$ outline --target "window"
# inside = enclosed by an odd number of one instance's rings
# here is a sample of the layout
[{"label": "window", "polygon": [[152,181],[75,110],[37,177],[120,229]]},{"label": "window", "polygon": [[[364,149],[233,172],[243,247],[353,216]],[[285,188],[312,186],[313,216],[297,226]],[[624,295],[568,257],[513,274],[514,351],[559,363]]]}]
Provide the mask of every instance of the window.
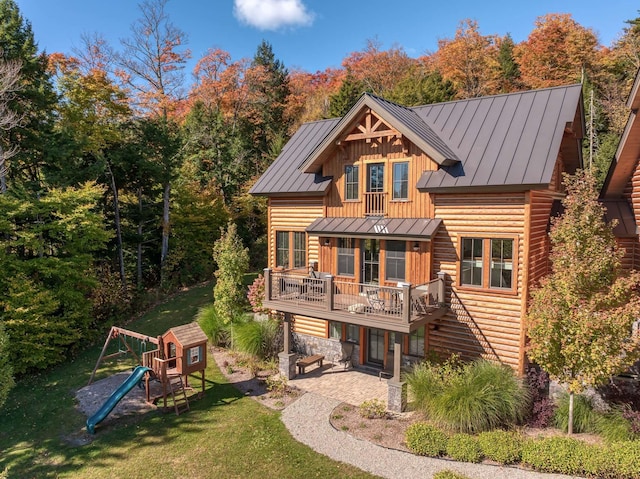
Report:
[{"label": "window", "polygon": [[359,343],[359,326],[351,324],[347,324],[347,335],[346,340],[351,342],[358,343]]},{"label": "window", "polygon": [[367,192],[384,192],[384,163],[376,163],[372,164],[367,164]]},{"label": "window", "polygon": [[425,330],[424,326],[412,332],[409,336],[409,355],[424,357],[425,351]]},{"label": "window", "polygon": [[306,232],[276,231],[276,267],[285,268],[302,268],[306,266]]},{"label": "window", "polygon": [[346,165],[345,168],[345,200],[357,200],[359,195],[359,166],[355,165]]},{"label": "window", "polygon": [[409,162],[398,162],[393,164],[393,185],[392,198],[395,200],[404,200],[408,199],[408,188]]},{"label": "window", "polygon": [[188,365],[193,365],[199,363],[202,356],[202,346],[197,346],[189,349],[189,353],[187,357],[187,361]]},{"label": "window", "polygon": [[483,272],[483,239],[479,238],[462,238],[462,260],[461,285],[482,286]]},{"label": "window", "polygon": [[405,277],[405,259],[406,243],[403,241],[398,241],[386,240],[386,261],[385,265],[386,273],[386,280],[393,280],[404,281]]},{"label": "window", "polygon": [[294,260],[293,267],[296,268],[306,267],[306,234],[303,232],[293,232],[293,253]]},{"label": "window", "polygon": [[462,238],[461,245],[461,261],[460,284],[466,286],[473,286],[494,289],[510,290],[514,288],[513,269],[514,239],[496,238]]},{"label": "window", "polygon": [[330,321],[329,324],[329,338],[334,339],[340,340],[342,336],[342,324],[338,322]]},{"label": "window", "polygon": [[352,238],[338,238],[338,246],[337,250],[338,268],[337,275],[354,276],[354,258],[355,240]]},{"label": "window", "polygon": [[505,239],[491,239],[491,254],[490,277],[490,288],[505,288],[510,289],[512,285],[513,257],[513,240]]}]

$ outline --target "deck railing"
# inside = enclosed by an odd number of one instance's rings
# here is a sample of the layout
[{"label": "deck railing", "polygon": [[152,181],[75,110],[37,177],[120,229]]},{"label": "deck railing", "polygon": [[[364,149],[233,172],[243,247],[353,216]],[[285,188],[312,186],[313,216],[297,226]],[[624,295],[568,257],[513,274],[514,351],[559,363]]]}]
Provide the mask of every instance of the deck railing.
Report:
[{"label": "deck railing", "polygon": [[387,212],[387,192],[364,192],[365,206],[365,210],[364,214],[367,216],[386,216]]},{"label": "deck railing", "polygon": [[334,280],[332,275],[324,275],[320,278],[313,278],[287,272],[273,271],[268,268],[264,270],[265,282],[265,302],[282,302],[298,305],[303,308],[350,313],[402,321],[407,323],[424,315],[444,304],[444,273],[439,273],[436,279],[420,285],[387,286]]}]

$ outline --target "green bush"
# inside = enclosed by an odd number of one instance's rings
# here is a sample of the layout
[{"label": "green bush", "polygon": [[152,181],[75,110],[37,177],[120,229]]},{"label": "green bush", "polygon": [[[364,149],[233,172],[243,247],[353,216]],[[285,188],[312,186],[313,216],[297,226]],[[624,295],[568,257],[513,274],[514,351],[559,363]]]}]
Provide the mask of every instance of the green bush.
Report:
[{"label": "green bush", "polygon": [[384,403],[378,399],[370,399],[372,400],[367,400],[361,403],[359,407],[359,413],[362,417],[370,419],[379,418],[386,418],[387,414],[386,407]]},{"label": "green bush", "polygon": [[458,433],[449,438],[446,449],[446,454],[451,458],[458,461],[477,463],[482,460],[482,452],[477,438],[473,436],[463,433]]},{"label": "green bush", "polygon": [[443,390],[451,377],[458,374],[455,359],[442,365],[435,364],[427,361],[414,365],[411,371],[406,374],[405,377],[411,396],[411,400],[415,408],[428,414],[431,406],[434,400]]},{"label": "green bush", "polygon": [[445,453],[447,446],[447,435],[442,431],[432,425],[424,423],[414,423],[406,430],[406,443],[408,448],[413,452],[419,455],[433,457],[437,457],[441,456]]},{"label": "green bush", "polygon": [[542,472],[568,474],[569,475],[578,475],[583,473],[585,469],[585,465],[590,457],[597,453],[598,448],[594,446],[590,446],[581,441],[575,439],[563,437],[551,437],[525,441],[522,450],[522,463],[534,469]]},{"label": "green bush", "polygon": [[522,445],[523,439],[521,435],[510,431],[496,430],[480,433],[478,436],[478,441],[483,454],[486,458],[504,465],[516,463],[520,461],[522,452]]},{"label": "green bush", "polygon": [[454,471],[448,470],[444,470],[437,473],[433,476],[433,479],[469,479],[469,477],[461,474]]},{"label": "green bush", "polygon": [[524,420],[529,400],[528,389],[522,381],[516,377],[512,369],[499,364],[484,360],[478,360],[464,366],[460,373],[452,377],[439,394],[432,399],[428,412],[430,418],[445,427],[457,432],[476,433],[516,424]]},{"label": "green bush", "polygon": [[247,322],[232,325],[233,345],[240,351],[264,359],[272,357],[277,354],[278,346],[279,323],[276,320],[268,319],[269,320],[257,321],[252,320]]},{"label": "green bush", "polygon": [[215,305],[211,304],[201,308],[196,315],[196,320],[213,345],[223,347],[228,346],[230,338],[230,327],[218,314]]},{"label": "green bush", "polygon": [[[598,415],[593,409],[593,405],[591,399],[583,395],[574,394],[574,410],[573,433],[592,432],[596,432],[596,422]],[[558,401],[558,406],[554,415],[554,423],[557,428],[563,431],[568,431],[569,399],[569,394],[563,394]]]},{"label": "green bush", "polygon": [[601,468],[599,472],[602,477],[606,477],[603,473],[608,474],[608,477],[620,479],[636,479],[640,478],[640,441],[627,441],[625,442],[615,443],[603,450]]},{"label": "green bush", "polygon": [[629,414],[636,414],[627,407],[616,407],[608,413],[604,415],[599,415],[596,419],[596,430],[608,443],[637,440],[640,436],[634,429],[631,422],[628,417]]}]

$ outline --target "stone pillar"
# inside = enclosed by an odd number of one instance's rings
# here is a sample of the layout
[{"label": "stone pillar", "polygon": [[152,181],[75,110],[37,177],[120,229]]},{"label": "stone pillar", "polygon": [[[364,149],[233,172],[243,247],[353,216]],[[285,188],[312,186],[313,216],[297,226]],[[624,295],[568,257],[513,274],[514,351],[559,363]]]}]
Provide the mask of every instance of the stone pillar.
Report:
[{"label": "stone pillar", "polygon": [[392,379],[388,380],[388,410],[394,412],[402,412],[406,409],[407,401],[407,384],[404,382],[396,382],[393,377]]}]

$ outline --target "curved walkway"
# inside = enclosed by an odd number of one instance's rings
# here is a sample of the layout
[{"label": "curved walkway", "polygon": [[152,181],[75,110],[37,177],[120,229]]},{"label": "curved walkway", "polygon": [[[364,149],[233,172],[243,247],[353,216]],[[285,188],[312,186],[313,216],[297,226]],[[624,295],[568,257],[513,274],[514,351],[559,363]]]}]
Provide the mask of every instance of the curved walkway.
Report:
[{"label": "curved walkway", "polygon": [[381,477],[392,479],[430,478],[439,471],[447,469],[456,471],[473,479],[566,479],[572,476],[540,473],[511,468],[481,464],[464,463],[440,459],[422,457],[401,451],[389,449],[356,438],[342,431],[338,431],[331,426],[329,419],[333,409],[342,402],[313,393],[306,393],[282,411],[282,420],[295,439],[307,445],[316,451],[338,461],[344,462]]}]

